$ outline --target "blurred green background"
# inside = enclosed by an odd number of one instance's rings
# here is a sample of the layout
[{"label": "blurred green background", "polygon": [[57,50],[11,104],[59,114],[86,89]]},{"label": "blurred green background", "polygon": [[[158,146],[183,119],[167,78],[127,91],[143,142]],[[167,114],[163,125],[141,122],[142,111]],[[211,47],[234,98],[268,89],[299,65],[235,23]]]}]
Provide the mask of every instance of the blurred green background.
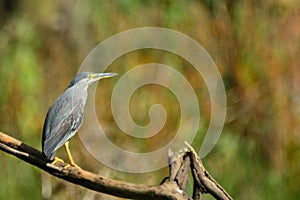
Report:
[{"label": "blurred green background", "polygon": [[[138,27],[155,26],[173,29],[186,34],[198,41],[210,54],[221,72],[225,85],[227,96],[227,119],[221,136],[213,151],[202,160],[210,174],[236,199],[300,199],[300,108],[299,104],[300,98],[300,0],[240,1],[236,0],[170,1],[138,1],[120,0],[102,1],[98,0],[86,1],[66,0],[42,1],[0,0],[0,130],[13,136],[32,146],[41,149],[41,131],[48,108],[64,89],[75,74],[84,58],[98,43],[119,32]],[[0,152],[0,199],[116,199],[109,196],[98,194],[55,178],[7,154]],[[165,126],[158,136],[149,141],[130,141],[117,127],[110,112],[110,94],[116,79],[103,82],[103,86],[106,90],[97,91],[98,115],[105,120],[106,129],[113,133],[108,137],[121,146],[136,146],[141,151],[146,151],[176,130],[180,114],[180,109],[174,95],[163,87],[151,85],[137,91],[132,98],[130,109],[134,120],[141,125],[149,124],[148,109],[154,103],[161,103],[167,111],[168,118]],[[114,71],[121,75],[135,66],[151,62],[163,63],[173,66],[187,78],[198,93],[201,112],[201,122],[198,135],[193,144],[196,150],[199,149],[210,118],[210,107],[209,96],[202,79],[195,72],[193,67],[176,55],[156,50],[143,50],[128,54],[114,62],[107,71]],[[77,135],[71,141],[71,149],[78,164],[84,168],[107,177],[135,183],[158,184],[167,174],[167,169],[145,174],[128,174],[115,171],[98,163],[85,149]],[[59,156],[66,159],[64,151],[58,150]],[[208,194],[204,199],[212,199]]]}]

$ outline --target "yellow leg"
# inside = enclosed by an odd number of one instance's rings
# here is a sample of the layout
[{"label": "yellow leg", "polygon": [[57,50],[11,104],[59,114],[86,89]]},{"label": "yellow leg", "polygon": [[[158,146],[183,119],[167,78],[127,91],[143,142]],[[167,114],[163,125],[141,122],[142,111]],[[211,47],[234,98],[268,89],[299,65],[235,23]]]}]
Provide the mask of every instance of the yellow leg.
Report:
[{"label": "yellow leg", "polygon": [[70,161],[70,165],[65,166],[65,168],[67,168],[71,166],[73,166],[79,168],[81,168],[77,165],[76,165],[71,154],[69,147],[69,141],[67,141],[64,145],[67,155]]},{"label": "yellow leg", "polygon": [[70,162],[70,164],[74,166],[75,164],[75,163],[72,157],[71,153],[69,149],[69,141],[67,141],[64,145],[66,152]]}]

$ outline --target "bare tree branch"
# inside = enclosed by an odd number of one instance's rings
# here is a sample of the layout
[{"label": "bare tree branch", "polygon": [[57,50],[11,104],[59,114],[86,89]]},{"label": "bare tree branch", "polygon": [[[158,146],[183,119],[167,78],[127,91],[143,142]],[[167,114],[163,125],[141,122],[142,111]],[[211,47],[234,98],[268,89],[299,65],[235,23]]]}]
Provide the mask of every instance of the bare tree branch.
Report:
[{"label": "bare tree branch", "polygon": [[[187,143],[185,144],[188,146],[191,160],[191,165],[192,173],[194,178],[194,182],[197,186],[195,187],[199,189],[201,193],[209,193],[217,199],[224,200],[232,199],[228,193],[223,189],[221,185],[217,183],[204,167],[200,159],[194,149]],[[199,196],[199,194],[195,194],[193,195]]]},{"label": "bare tree branch", "polygon": [[45,171],[55,176],[65,180],[102,193],[110,194],[116,196],[125,198],[138,199],[189,199],[186,197],[184,197],[182,193],[178,192],[179,188],[175,182],[168,182],[158,186],[150,186],[139,184],[132,184],[114,180],[94,174],[90,172],[80,169],[74,167],[70,167],[64,170],[65,163],[59,163],[59,166],[54,166],[50,164],[51,161],[46,159],[41,152],[1,132],[0,133],[0,149],[21,159],[44,170]]},{"label": "bare tree branch", "polygon": [[[60,162],[53,166],[49,160],[38,150],[25,144],[18,140],[1,132],[0,133],[0,150],[1,150],[17,157],[57,177],[92,190],[123,198],[138,199],[174,199],[182,200],[191,199],[185,191],[189,168],[191,167],[194,180],[194,193],[193,197],[197,200],[201,193],[210,193],[217,199],[232,199],[222,187],[208,174],[194,150],[190,147],[178,153],[175,153],[169,150],[169,157],[170,177],[160,185],[155,186],[151,186],[140,184],[135,184],[118,181],[94,174],[90,172],[74,167],[64,168],[67,164]],[[194,195],[196,190],[198,195]]]}]

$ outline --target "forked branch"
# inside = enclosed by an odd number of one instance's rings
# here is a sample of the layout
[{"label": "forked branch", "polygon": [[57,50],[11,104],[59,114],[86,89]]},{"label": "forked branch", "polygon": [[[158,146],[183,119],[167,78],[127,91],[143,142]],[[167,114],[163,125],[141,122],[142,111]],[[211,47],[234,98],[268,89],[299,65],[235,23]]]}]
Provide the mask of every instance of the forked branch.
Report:
[{"label": "forked branch", "polygon": [[191,199],[187,194],[185,190],[187,179],[188,169],[191,168],[194,180],[194,191],[193,198],[198,199],[202,193],[210,193],[217,199],[232,199],[228,194],[208,173],[204,168],[199,158],[191,146],[179,153],[175,153],[169,150],[170,174],[168,180],[157,186],[151,186],[140,184],[135,184],[118,181],[94,174],[90,172],[74,167],[63,168],[68,164],[59,162],[55,165],[49,164],[51,163],[39,150],[27,145],[16,139],[4,133],[0,132],[0,150],[15,156],[57,177],[92,190],[111,195],[124,198],[137,199],[176,199],[181,200]]}]

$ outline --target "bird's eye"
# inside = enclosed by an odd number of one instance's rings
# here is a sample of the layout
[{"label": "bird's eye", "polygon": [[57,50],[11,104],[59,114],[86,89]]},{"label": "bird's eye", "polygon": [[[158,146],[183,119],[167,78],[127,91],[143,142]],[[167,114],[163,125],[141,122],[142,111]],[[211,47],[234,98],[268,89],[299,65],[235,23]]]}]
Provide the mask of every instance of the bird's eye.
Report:
[{"label": "bird's eye", "polygon": [[90,79],[91,79],[95,76],[93,74],[89,74],[87,77]]}]

